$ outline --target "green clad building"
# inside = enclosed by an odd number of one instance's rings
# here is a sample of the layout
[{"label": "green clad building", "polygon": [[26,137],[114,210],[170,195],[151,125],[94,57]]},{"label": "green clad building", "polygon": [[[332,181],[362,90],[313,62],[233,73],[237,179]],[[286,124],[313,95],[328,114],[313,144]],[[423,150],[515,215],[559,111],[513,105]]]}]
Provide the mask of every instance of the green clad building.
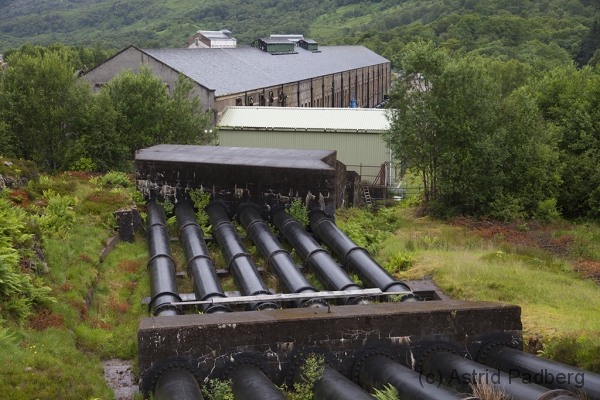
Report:
[{"label": "green clad building", "polygon": [[239,107],[231,106],[226,108],[218,122],[220,145],[234,147],[254,147],[315,150],[336,150],[337,159],[346,165],[347,170],[358,172],[364,184],[389,185],[394,183],[394,170],[390,167],[391,153],[379,135],[388,130],[389,125],[384,109],[347,108],[315,108],[293,107],[280,108],[270,107]]}]

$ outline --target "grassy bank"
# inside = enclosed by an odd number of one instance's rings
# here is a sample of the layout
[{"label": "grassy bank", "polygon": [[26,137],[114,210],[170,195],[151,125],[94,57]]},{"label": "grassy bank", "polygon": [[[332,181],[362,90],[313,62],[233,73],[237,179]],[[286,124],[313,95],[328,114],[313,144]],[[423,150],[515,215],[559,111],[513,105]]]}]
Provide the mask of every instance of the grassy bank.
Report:
[{"label": "grassy bank", "polygon": [[[597,317],[597,311],[600,307],[600,288],[593,278],[598,278],[600,270],[597,266],[599,226],[589,224],[582,226],[561,225],[553,227],[522,223],[507,225],[463,220],[452,223],[442,223],[426,217],[415,217],[415,209],[398,207],[392,211],[383,208],[372,219],[361,217],[362,211],[350,210],[341,213],[338,222],[350,235],[354,234],[375,252],[377,260],[398,278],[407,280],[431,277],[445,293],[457,299],[505,302],[521,306],[525,343],[532,353],[538,352],[550,358],[600,372],[600,321]],[[385,235],[384,240],[377,244],[369,238]],[[394,230],[393,234],[386,233],[386,226]],[[361,235],[361,228],[370,234]],[[367,223],[356,225],[362,219]]]}]

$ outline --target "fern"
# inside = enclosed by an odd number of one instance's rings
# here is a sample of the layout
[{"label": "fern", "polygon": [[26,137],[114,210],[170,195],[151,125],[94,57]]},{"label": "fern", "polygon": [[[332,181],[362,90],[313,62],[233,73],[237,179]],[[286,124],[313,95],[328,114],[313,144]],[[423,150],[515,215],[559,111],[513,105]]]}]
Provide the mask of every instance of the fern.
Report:
[{"label": "fern", "polygon": [[385,386],[384,385],[384,390],[382,390],[374,389],[375,393],[373,395],[376,399],[381,400],[399,400],[399,393],[397,389],[390,384],[389,384]]}]

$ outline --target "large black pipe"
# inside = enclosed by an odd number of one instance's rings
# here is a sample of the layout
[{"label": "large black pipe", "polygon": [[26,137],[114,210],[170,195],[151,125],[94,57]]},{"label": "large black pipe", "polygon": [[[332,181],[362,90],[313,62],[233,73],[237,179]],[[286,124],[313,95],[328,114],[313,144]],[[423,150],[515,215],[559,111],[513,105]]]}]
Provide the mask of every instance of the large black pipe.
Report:
[{"label": "large black pipe", "polygon": [[[290,254],[283,247],[273,234],[268,224],[264,221],[255,207],[255,205],[250,204],[240,208],[238,216],[248,235],[257,248],[262,257],[266,260],[267,267],[272,271],[279,281],[285,293],[300,293],[319,292],[309,282],[297,267]],[[328,303],[322,299],[309,299],[295,302],[296,307],[327,307]]]},{"label": "large black pipe", "polygon": [[243,364],[237,367],[229,374],[232,382],[232,389],[235,400],[286,400],[284,393],[274,385],[268,377],[258,368],[252,365]]},{"label": "large black pipe", "polygon": [[[235,227],[231,222],[223,206],[217,203],[212,203],[206,209],[212,227],[213,237],[215,237],[225,258],[228,268],[232,275],[240,293],[244,296],[249,296],[265,294],[271,294],[262,279],[253,260],[240,239]],[[276,303],[268,302],[249,303],[247,309],[252,310],[279,309]]]},{"label": "large black pipe", "polygon": [[[175,209],[179,229],[179,233],[184,250],[187,262],[188,273],[192,280],[195,294],[197,300],[204,301],[216,298],[227,298],[219,282],[216,272],[216,268],[205,243],[202,230],[197,221],[192,205],[186,202],[179,202]],[[230,312],[231,308],[226,305],[213,305],[207,304],[200,307],[203,312],[208,314]]]},{"label": "large black pipe", "polygon": [[374,389],[383,390],[386,386],[391,385],[398,390],[400,400],[464,400],[466,396],[451,389],[430,378],[429,378],[386,357],[382,356],[373,356],[364,360],[359,371],[359,383],[366,389],[370,391]]},{"label": "large black pipe", "polygon": [[182,310],[178,307],[170,304],[173,302],[181,302],[176,283],[175,272],[175,267],[171,253],[170,244],[170,235],[166,223],[166,216],[163,207],[153,201],[148,203],[147,212],[147,230],[146,234],[150,259],[148,263],[148,270],[150,278],[150,288],[151,296],[150,307],[151,311],[154,316],[172,316],[182,314]]},{"label": "large black pipe", "polygon": [[340,230],[326,213],[320,210],[315,210],[310,212],[309,217],[311,230],[316,234],[318,238],[324,242],[341,261],[344,264],[348,266],[356,272],[367,287],[376,287],[380,289],[384,292],[411,292],[402,296],[400,301],[417,301],[418,299],[412,292],[410,288],[404,283],[396,280],[371,257],[366,249],[359,246]]},{"label": "large black pipe", "polygon": [[[277,208],[272,211],[273,215],[273,221],[275,225],[289,243],[293,246],[309,268],[314,272],[318,280],[324,285],[327,290],[341,291],[348,290],[362,290],[363,288],[351,279],[335,261],[327,251],[326,251],[307,233],[302,225],[282,208]],[[351,297],[338,300],[338,303],[345,304],[353,304],[364,303],[364,299],[360,297]]]},{"label": "large black pipe", "polygon": [[[321,378],[314,383],[312,400],[372,400],[375,398],[359,386],[329,366],[324,364],[324,369]],[[302,368],[298,367],[294,372],[294,383],[304,383],[302,376]]]},{"label": "large black pipe", "polygon": [[192,374],[186,370],[182,369],[171,369],[164,372],[156,384],[154,392],[154,400],[202,400],[204,399],[201,393],[198,383]]},{"label": "large black pipe", "polygon": [[510,375],[504,372],[486,366],[446,351],[435,351],[424,364],[424,372],[429,376],[434,377],[448,385],[462,391],[471,392],[470,384],[479,383],[490,385],[516,399],[521,400],[537,400],[541,399],[570,400],[577,399],[565,390],[557,390],[551,391],[544,387],[527,381],[519,377]]},{"label": "large black pipe", "polygon": [[575,393],[584,392],[589,400],[600,400],[600,375],[596,373],[591,372],[557,362],[532,355],[516,349],[505,347],[497,347],[492,349],[485,356],[483,360],[484,364],[503,371],[512,376],[524,378],[534,383],[553,389],[562,389],[569,390]]}]

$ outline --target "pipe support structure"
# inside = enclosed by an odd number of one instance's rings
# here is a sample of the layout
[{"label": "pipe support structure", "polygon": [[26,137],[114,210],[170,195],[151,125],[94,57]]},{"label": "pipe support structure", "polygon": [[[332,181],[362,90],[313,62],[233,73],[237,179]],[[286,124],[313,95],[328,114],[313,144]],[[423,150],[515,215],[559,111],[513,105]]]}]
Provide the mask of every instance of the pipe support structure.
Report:
[{"label": "pipe support structure", "polygon": [[[186,258],[188,273],[192,280],[196,299],[202,301],[210,300],[216,298],[227,298],[221,286],[216,273],[216,268],[205,243],[202,228],[198,225],[192,204],[185,202],[179,202],[175,209],[179,230],[179,234]],[[231,312],[231,308],[226,305],[213,305],[207,304],[200,307],[201,311],[207,314]]]},{"label": "pipe support structure", "polygon": [[310,227],[317,237],[327,245],[343,264],[348,266],[352,270],[356,271],[363,283],[368,287],[376,287],[380,289],[384,292],[409,292],[399,298],[401,302],[407,302],[418,301],[419,299],[405,283],[396,280],[379,264],[370,256],[367,250],[359,246],[337,227],[330,217],[324,212],[320,210],[314,210],[309,213]]},{"label": "pipe support structure", "polygon": [[[271,294],[261,277],[254,262],[241,240],[234,225],[230,221],[222,205],[218,203],[214,203],[205,208],[212,226],[213,236],[217,241],[225,258],[227,266],[240,292],[244,296],[250,296],[262,294]],[[252,311],[259,310],[274,310],[280,308],[275,302],[259,302],[248,304],[247,308]]]},{"label": "pipe support structure", "polygon": [[[289,253],[274,236],[269,226],[262,218],[254,205],[247,205],[239,211],[238,216],[248,235],[257,248],[262,257],[266,260],[266,264],[270,271],[274,273],[284,291],[288,293],[302,293],[319,292],[310,283],[298,268]],[[308,299],[293,302],[296,307],[310,307],[314,308],[327,307],[328,301],[321,299]]]},{"label": "pipe support structure", "polygon": [[[272,218],[275,225],[284,237],[296,250],[299,256],[303,259],[310,270],[314,272],[317,278],[327,290],[341,291],[346,290],[360,290],[364,289],[348,276],[348,275],[331,256],[331,255],[320,246],[304,228],[301,223],[288,214],[283,207],[273,210]],[[338,299],[338,304],[344,305],[359,304],[365,304],[370,300],[360,297],[346,298]]]}]

